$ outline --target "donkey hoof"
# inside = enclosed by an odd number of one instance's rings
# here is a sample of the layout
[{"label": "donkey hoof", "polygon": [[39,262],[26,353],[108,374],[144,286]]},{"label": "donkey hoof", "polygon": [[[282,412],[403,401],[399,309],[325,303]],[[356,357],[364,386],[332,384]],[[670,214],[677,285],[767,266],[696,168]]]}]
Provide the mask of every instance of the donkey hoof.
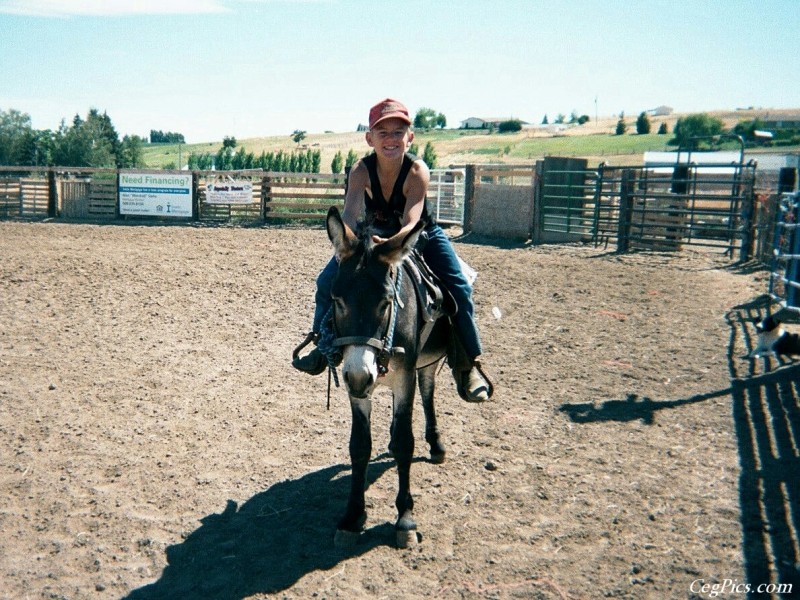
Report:
[{"label": "donkey hoof", "polygon": [[413,548],[421,541],[422,537],[416,530],[398,530],[396,532],[396,544],[399,549]]},{"label": "donkey hoof", "polygon": [[354,547],[358,542],[362,534],[360,531],[350,531],[337,529],[334,538],[334,547],[342,549],[346,549]]},{"label": "donkey hoof", "polygon": [[430,454],[430,462],[434,464],[441,464],[445,462],[446,457],[446,453],[444,450],[438,451],[434,451],[432,450]]}]

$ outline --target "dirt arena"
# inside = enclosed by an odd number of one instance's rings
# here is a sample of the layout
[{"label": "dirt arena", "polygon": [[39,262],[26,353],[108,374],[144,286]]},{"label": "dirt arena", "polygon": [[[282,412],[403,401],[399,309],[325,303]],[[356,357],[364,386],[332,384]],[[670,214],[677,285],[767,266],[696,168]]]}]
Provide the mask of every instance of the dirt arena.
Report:
[{"label": "dirt arena", "polygon": [[[279,598],[403,599],[430,598],[639,599],[702,598],[723,581],[770,583],[792,576],[792,547],[747,507],[746,478],[763,476],[742,450],[750,429],[737,426],[737,391],[757,370],[743,356],[750,344],[746,304],[766,291],[766,273],[734,266],[717,252],[615,254],[607,249],[579,245],[535,247],[456,237],[456,249],[477,271],[476,312],[497,393],[487,405],[470,405],[459,399],[446,369],[439,375],[438,414],[449,456],[442,466],[427,462],[419,403],[415,415],[418,458],[411,470],[421,542],[407,551],[392,547],[396,474],[386,453],[391,399],[384,390],[375,395],[373,412],[374,462],[370,468],[367,532],[352,551],[335,550],[332,539],[349,487],[349,406],[345,391],[336,388],[326,411],[326,379],[293,371],[290,356],[311,322],[314,277],[331,252],[323,229],[102,225],[0,222],[0,521],[0,599],[210,599]],[[758,526],[766,556],[748,546],[748,531]],[[797,396],[795,366],[783,365],[789,394]],[[776,469],[775,477],[798,475],[796,458],[788,470]]]}]

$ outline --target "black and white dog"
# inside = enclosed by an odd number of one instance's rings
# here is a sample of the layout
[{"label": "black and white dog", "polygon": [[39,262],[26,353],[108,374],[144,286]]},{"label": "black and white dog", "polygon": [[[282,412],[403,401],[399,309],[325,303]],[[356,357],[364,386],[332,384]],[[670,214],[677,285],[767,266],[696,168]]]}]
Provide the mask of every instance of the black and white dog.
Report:
[{"label": "black and white dog", "polygon": [[750,356],[753,358],[770,355],[800,356],[800,334],[786,332],[782,326],[780,321],[774,316],[768,316],[760,322],[756,322],[755,326],[757,333],[757,346]]}]

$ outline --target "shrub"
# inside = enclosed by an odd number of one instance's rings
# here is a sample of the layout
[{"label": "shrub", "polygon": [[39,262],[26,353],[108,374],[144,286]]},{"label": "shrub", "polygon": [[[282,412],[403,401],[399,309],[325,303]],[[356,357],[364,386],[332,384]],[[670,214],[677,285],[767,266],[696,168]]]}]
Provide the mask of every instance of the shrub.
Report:
[{"label": "shrub", "polygon": [[517,132],[522,129],[522,122],[518,119],[512,119],[499,123],[498,128],[498,133],[504,133]]}]

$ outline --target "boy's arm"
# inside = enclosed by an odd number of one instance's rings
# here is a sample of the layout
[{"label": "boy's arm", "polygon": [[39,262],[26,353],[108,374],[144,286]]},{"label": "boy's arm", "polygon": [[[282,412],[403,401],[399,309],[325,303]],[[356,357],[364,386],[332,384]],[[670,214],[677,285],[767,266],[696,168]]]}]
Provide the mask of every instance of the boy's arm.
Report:
[{"label": "boy's arm", "polygon": [[369,181],[369,175],[366,167],[360,159],[349,172],[347,190],[342,218],[345,224],[354,232],[356,231],[359,217],[360,217],[364,204],[364,191]]}]

